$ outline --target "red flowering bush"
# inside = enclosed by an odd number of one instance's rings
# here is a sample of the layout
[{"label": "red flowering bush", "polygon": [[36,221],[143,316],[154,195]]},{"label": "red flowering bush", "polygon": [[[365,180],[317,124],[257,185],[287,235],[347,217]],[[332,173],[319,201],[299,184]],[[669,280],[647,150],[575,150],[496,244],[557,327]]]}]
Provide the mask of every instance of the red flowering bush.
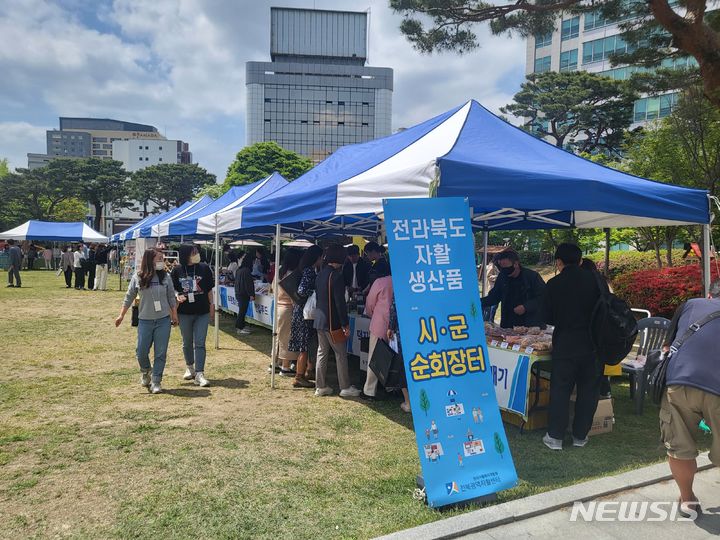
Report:
[{"label": "red flowering bush", "polygon": [[[654,251],[610,251],[610,278],[613,279],[622,274],[643,270],[657,269],[657,263],[656,256]],[[597,252],[588,256],[591,260],[595,261],[598,267],[599,271],[604,272],[604,252]],[[673,249],[673,260],[674,264],[682,264],[682,256],[685,250],[679,249]],[[661,254],[663,266],[666,264],[666,253],[664,249]]]},{"label": "red flowering bush", "polygon": [[[614,279],[612,283],[615,293],[629,303],[631,307],[649,310],[653,316],[659,316],[671,318],[678,306],[688,299],[702,297],[702,274],[699,264],[639,271],[623,274]],[[718,279],[718,271],[713,261],[711,268],[712,280]]]}]

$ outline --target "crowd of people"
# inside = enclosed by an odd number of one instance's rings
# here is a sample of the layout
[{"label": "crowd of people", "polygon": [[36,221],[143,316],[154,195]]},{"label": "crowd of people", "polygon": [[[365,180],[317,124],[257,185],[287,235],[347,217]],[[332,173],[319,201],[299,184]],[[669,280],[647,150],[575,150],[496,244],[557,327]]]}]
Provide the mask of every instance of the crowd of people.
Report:
[{"label": "crowd of people", "polygon": [[107,290],[108,273],[117,271],[118,252],[115,246],[100,244],[85,244],[81,243],[54,248],[39,246],[26,242],[21,246],[11,239],[6,241],[3,250],[8,258],[8,288],[18,288],[22,287],[21,271],[25,270],[30,271],[36,269],[36,259],[43,259],[45,270],[57,270],[58,276],[63,275],[67,288],[73,288],[73,276],[75,280],[74,288],[78,290]]}]

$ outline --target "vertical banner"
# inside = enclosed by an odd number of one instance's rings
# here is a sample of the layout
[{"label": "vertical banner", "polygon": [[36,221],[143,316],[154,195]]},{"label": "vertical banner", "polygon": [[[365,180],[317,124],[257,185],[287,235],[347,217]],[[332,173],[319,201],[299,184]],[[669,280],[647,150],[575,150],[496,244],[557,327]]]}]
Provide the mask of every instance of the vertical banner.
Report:
[{"label": "vertical banner", "polygon": [[428,503],[432,507],[444,506],[481,497],[516,486],[517,477],[501,418],[494,387],[492,370],[488,360],[474,255],[474,242],[467,200],[460,198],[439,198],[435,199],[393,199],[384,201],[384,211],[401,341],[416,438]]}]

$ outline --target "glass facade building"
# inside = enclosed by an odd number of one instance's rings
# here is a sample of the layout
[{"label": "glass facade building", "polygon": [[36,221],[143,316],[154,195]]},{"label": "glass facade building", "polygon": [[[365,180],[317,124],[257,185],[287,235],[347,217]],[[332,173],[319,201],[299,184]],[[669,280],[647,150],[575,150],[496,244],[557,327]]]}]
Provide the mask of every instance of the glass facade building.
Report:
[{"label": "glass facade building", "polygon": [[247,105],[247,144],[273,140],[285,148],[319,161],[344,145],[368,141],[391,133],[393,69],[366,67],[367,49],[367,14],[363,13],[281,8],[271,8],[271,62],[247,62],[246,67]]}]

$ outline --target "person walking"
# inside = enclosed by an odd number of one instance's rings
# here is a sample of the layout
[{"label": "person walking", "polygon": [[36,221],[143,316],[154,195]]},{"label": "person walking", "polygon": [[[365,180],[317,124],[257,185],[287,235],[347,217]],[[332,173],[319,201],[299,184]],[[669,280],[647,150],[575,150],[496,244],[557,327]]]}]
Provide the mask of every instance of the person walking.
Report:
[{"label": "person walking", "polygon": [[53,268],[52,262],[53,258],[53,251],[51,248],[47,247],[43,250],[42,254],[44,261],[46,270],[52,270]]},{"label": "person walking", "polygon": [[74,265],[74,255],[70,246],[64,246],[61,256],[60,264],[60,268],[64,275],[66,286],[66,288],[72,288],[72,280]]},{"label": "person walking", "polygon": [[709,298],[690,299],[677,309],[670,326],[663,349],[664,354],[671,353],[666,372],[666,389],[661,401],[659,414],[661,437],[666,450],[671,473],[680,491],[680,513],[686,517],[695,517],[703,511],[693,489],[693,482],[697,469],[696,459],[698,451],[694,434],[698,433],[698,426],[703,420],[713,434],[708,457],[715,466],[720,466],[720,357],[717,353],[717,337],[720,332],[720,281],[716,281],[710,287]]},{"label": "person walking", "polygon": [[85,290],[85,262],[86,260],[84,252],[84,248],[82,244],[79,244],[73,254],[74,260],[73,264],[75,275],[75,290]]},{"label": "person walking", "polygon": [[[164,270],[165,266],[162,251],[151,248],[144,251],[139,271],[132,276],[119,316],[115,319],[115,326],[119,327],[129,309],[139,294],[137,357],[141,372],[141,385],[148,388],[150,393],[157,394],[162,391],[161,386],[172,325],[178,324],[175,292],[170,278]],[[151,346],[154,350],[154,360],[151,366],[149,355]]]},{"label": "person walking", "polygon": [[[316,369],[316,386],[315,397],[331,395],[333,391],[328,385],[326,379],[327,366],[331,350],[334,354],[340,390],[340,397],[360,397],[361,391],[350,384],[348,365],[346,340],[350,336],[348,311],[345,298],[345,282],[341,270],[346,258],[345,247],[335,244],[328,247],[325,254],[325,266],[318,275],[315,282],[317,303],[315,312],[314,327],[318,335],[318,349]],[[338,330],[342,331],[343,339],[338,339],[334,334]]]},{"label": "person walking", "polygon": [[251,333],[250,329],[246,327],[246,314],[251,301],[255,300],[255,290],[254,281],[252,273],[253,263],[253,258],[247,253],[243,258],[235,275],[235,280],[234,284],[235,294],[238,305],[238,312],[235,324],[237,335],[247,335]]},{"label": "person walking", "polygon": [[95,259],[95,277],[94,290],[107,291],[108,264],[108,256],[110,248],[105,245],[99,245],[96,250]]},{"label": "person walking", "polygon": [[404,363],[400,336],[399,333],[399,324],[396,305],[394,295],[393,296],[390,309],[389,322],[389,327],[387,335],[388,341],[396,344],[397,352],[400,357],[400,366],[402,371],[398,375],[400,379],[398,384],[400,385],[404,400],[400,407],[403,412],[410,413],[411,411],[411,407],[407,385],[407,381],[404,368]]},{"label": "person walking", "polygon": [[288,249],[285,254],[277,278],[273,280],[270,291],[273,294],[276,286],[278,289],[277,318],[276,357],[281,366],[280,371],[280,375],[286,377],[295,376],[297,372],[292,366],[297,360],[297,353],[288,350],[291,332],[293,308],[294,304],[292,298],[279,282],[292,273],[297,271],[298,266],[300,262],[300,252],[294,249]]},{"label": "person walking", "polygon": [[200,262],[200,255],[198,250],[194,245],[184,244],[179,247],[179,263],[172,271],[171,275],[178,302],[178,316],[180,329],[183,341],[183,352],[186,368],[183,380],[193,380],[196,385],[203,387],[209,386],[209,382],[204,373],[206,357],[206,340],[211,313],[215,312],[214,300],[213,296],[214,280],[213,272],[208,264]]},{"label": "person walking", "polygon": [[[379,340],[387,341],[389,326],[390,310],[393,299],[393,288],[390,265],[388,264],[382,270],[382,275],[378,275],[371,287],[366,299],[365,310],[365,315],[371,317],[368,359],[371,360]],[[375,400],[378,381],[377,377],[368,364],[368,367],[362,397],[369,400]]]},{"label": "person walking", "polygon": [[555,255],[556,265],[559,273],[547,283],[543,305],[544,322],[555,326],[552,341],[552,375],[550,383],[549,424],[547,433],[543,438],[543,443],[552,450],[562,450],[563,441],[568,425],[571,392],[576,388],[575,414],[572,427],[573,447],[585,447],[599,398],[602,363],[598,361],[591,338],[590,325],[593,311],[601,293],[596,278],[592,273],[580,268],[582,253],[579,247],[573,244],[563,243],[557,247]]},{"label": "person walking", "polygon": [[317,274],[321,266],[323,251],[319,246],[313,245],[306,250],[301,259],[299,266],[301,274],[298,290],[298,302],[293,305],[290,340],[288,346],[289,351],[297,353],[296,377],[293,386],[297,388],[312,388],[316,385],[310,381],[315,378],[314,368],[309,361],[309,347],[315,332],[313,320],[305,320],[303,311],[307,301],[315,290]]},{"label": "person walking", "polygon": [[20,272],[23,260],[23,255],[21,249],[16,244],[14,239],[7,240],[9,261],[8,272],[8,283],[7,287],[12,288],[14,287],[19,288],[21,287],[21,281]]}]

